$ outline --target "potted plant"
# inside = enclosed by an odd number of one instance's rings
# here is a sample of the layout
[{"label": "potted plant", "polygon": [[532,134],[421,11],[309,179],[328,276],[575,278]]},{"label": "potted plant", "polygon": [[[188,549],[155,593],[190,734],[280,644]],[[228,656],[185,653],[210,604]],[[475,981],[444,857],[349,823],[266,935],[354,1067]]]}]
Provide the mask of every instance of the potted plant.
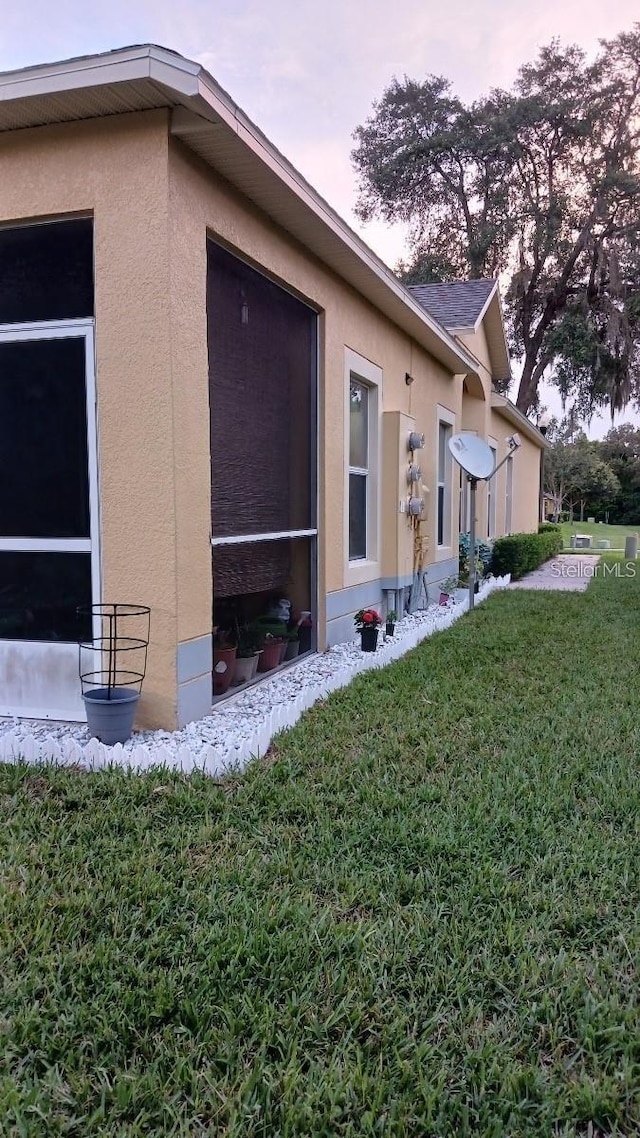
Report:
[{"label": "potted plant", "polygon": [[393,636],[395,629],[395,625],[397,618],[397,614],[395,610],[391,610],[387,612],[386,619],[386,626],[385,631],[387,636]]},{"label": "potted plant", "polygon": [[443,581],[440,586],[439,605],[446,605],[454,592],[458,584],[458,578],[455,576],[451,576]]},{"label": "potted plant", "polygon": [[381,619],[378,613],[375,609],[370,608],[360,610],[355,614],[354,621],[356,628],[361,633],[361,645],[362,651],[369,652],[375,652],[377,647],[378,633],[381,623]]},{"label": "potted plant", "polygon": [[248,682],[256,676],[260,653],[259,642],[255,634],[249,630],[245,629],[240,632],[233,676],[232,683],[235,686]]},{"label": "potted plant", "polygon": [[213,687],[214,695],[221,695],[226,693],[230,685],[234,673],[237,648],[236,644],[232,642],[232,635],[230,631],[218,629],[214,642]]},{"label": "potted plant", "polygon": [[261,673],[267,672],[277,667],[280,661],[281,643],[281,639],[268,632],[267,631],[262,642],[262,647],[258,662],[257,670]]},{"label": "potted plant", "polygon": [[297,627],[289,629],[286,635],[286,644],[285,661],[293,660],[298,656],[300,647],[299,632]]},{"label": "potted plant", "polygon": [[124,603],[98,603],[85,608],[78,608],[78,615],[89,618],[93,627],[93,639],[79,643],[79,657],[81,688],[90,735],[108,746],[127,742],[132,732],[134,718],[146,670],[147,652],[149,640],[150,610],[148,606]]}]

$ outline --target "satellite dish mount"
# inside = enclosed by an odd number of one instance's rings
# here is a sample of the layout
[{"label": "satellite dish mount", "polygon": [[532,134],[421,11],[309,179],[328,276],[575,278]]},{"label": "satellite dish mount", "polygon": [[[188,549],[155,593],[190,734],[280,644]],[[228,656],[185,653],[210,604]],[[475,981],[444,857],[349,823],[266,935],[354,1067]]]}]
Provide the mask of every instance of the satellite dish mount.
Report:
[{"label": "satellite dish mount", "polygon": [[469,609],[473,610],[475,601],[476,567],[476,494],[478,481],[488,481],[521,444],[520,436],[514,434],[508,439],[509,451],[501,463],[495,466],[493,453],[487,442],[472,433],[462,433],[451,436],[448,445],[452,456],[465,473],[470,486],[470,539],[469,562]]}]

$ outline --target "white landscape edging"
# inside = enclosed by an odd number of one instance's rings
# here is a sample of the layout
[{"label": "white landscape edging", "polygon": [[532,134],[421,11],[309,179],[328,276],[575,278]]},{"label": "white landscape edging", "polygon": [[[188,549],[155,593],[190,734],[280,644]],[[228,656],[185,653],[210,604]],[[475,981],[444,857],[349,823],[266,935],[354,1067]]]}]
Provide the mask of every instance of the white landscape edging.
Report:
[{"label": "white landscape edging", "polygon": [[[356,640],[335,646],[324,654],[313,657],[240,694],[228,704],[218,705],[211,715],[176,732],[138,732],[124,745],[107,746],[94,739],[87,740],[86,726],[73,724],[50,724],[44,721],[10,720],[0,736],[0,761],[76,765],[89,769],[116,766],[141,771],[156,767],[165,767],[187,773],[197,770],[214,777],[230,770],[241,770],[253,759],[265,754],[275,734],[293,726],[313,704],[348,684],[359,674],[382,667],[400,658],[434,633],[448,628],[468,610],[468,597],[461,602],[445,606],[436,605],[406,617],[396,625],[396,635],[385,641],[375,653],[362,653]],[[511,582],[508,576],[484,581],[476,598],[477,603],[482,602],[496,589],[505,587]]]}]

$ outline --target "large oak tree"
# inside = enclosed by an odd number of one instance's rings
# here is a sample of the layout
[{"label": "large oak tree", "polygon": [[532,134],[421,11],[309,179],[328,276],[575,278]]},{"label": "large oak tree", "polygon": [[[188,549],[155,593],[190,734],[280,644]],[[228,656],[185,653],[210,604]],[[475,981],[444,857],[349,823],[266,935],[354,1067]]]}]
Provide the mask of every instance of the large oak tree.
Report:
[{"label": "large oak tree", "polygon": [[411,223],[412,261],[400,269],[408,283],[501,275],[506,282],[506,310],[512,349],[523,363],[516,403],[525,413],[537,408],[539,384],[544,375],[557,385],[582,419],[604,404],[617,411],[640,395],[640,23],[631,30],[603,43],[596,59],[590,62],[577,46],[562,47],[556,40],[542,50],[534,63],[521,67],[512,91],[496,90],[469,106],[455,96],[447,79],[431,75],[422,82],[395,79],[376,104],[369,120],[355,131],[354,162],[360,178],[359,213],[364,220],[377,216]]}]

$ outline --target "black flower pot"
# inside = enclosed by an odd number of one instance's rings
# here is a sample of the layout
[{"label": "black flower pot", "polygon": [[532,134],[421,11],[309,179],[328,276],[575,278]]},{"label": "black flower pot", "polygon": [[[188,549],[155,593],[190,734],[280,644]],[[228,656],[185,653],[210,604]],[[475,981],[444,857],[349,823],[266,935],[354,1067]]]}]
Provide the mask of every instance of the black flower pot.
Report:
[{"label": "black flower pot", "polygon": [[361,647],[363,652],[375,652],[377,647],[378,633],[378,628],[369,627],[361,629]]},{"label": "black flower pot", "polygon": [[387,636],[393,636],[395,628],[395,622],[391,621],[386,621],[386,627],[385,631]]}]

